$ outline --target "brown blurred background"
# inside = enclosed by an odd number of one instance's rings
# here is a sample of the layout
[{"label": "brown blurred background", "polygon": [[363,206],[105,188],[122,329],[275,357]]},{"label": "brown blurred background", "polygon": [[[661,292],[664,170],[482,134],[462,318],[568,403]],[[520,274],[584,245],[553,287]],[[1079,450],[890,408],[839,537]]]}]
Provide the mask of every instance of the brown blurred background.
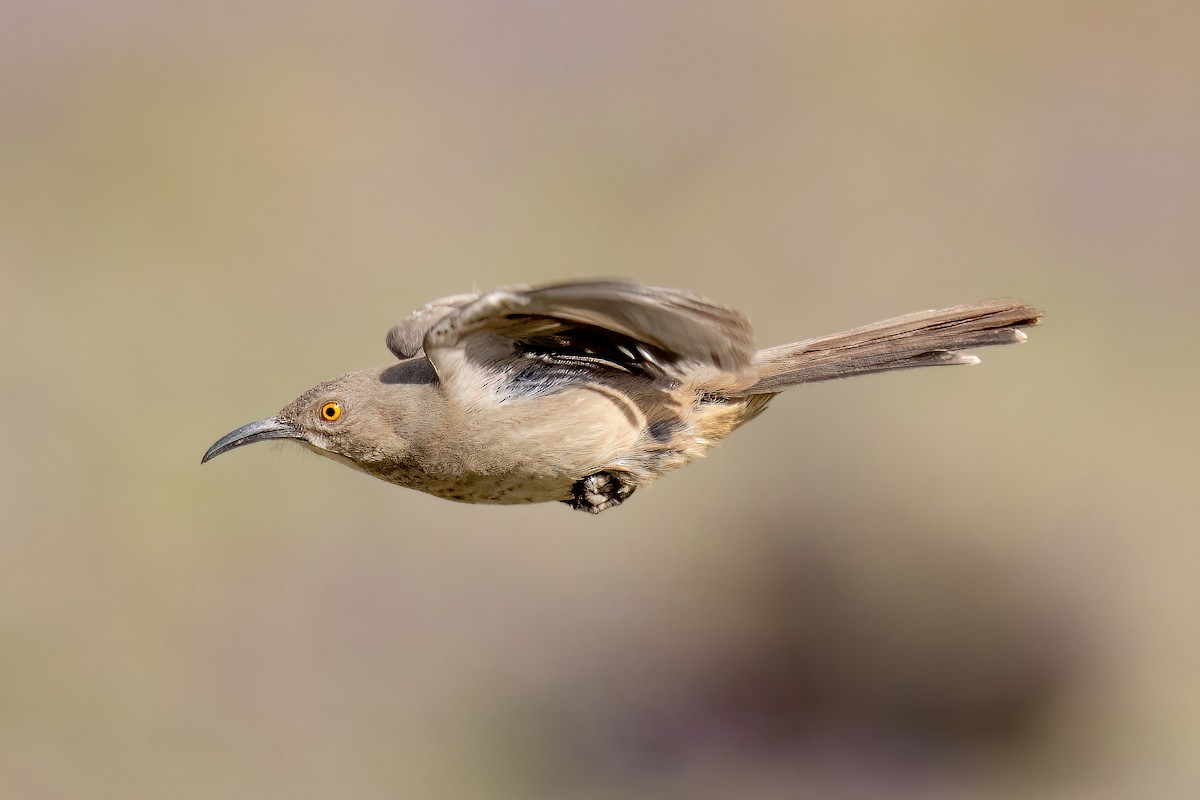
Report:
[{"label": "brown blurred background", "polygon": [[[4,419],[0,482],[0,798],[942,798],[1182,797],[1200,794],[1200,539],[1197,535],[1197,264],[1200,257],[1200,5],[1163,2],[504,2],[17,2],[0,9],[0,321]],[[981,368],[908,373],[805,387],[784,396],[713,455],[596,519],[558,506],[470,508],[384,485],[285,445],[247,449],[200,469],[202,451],[232,427],[272,413],[313,382],[388,359],[382,336],[409,309],[437,296],[508,283],[616,274],[693,290],[746,311],[767,346],[914,310],[999,295],[1018,295],[1048,312],[1026,347],[986,351]]]}]

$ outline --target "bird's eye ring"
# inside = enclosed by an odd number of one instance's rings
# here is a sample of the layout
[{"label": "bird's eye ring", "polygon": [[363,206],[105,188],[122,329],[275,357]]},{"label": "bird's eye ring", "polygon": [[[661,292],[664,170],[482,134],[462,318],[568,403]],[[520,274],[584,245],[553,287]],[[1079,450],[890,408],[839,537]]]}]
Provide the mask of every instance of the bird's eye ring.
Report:
[{"label": "bird's eye ring", "polygon": [[323,420],[327,422],[333,422],[338,420],[342,414],[342,408],[339,403],[331,401],[324,404],[320,410],[320,415]]}]

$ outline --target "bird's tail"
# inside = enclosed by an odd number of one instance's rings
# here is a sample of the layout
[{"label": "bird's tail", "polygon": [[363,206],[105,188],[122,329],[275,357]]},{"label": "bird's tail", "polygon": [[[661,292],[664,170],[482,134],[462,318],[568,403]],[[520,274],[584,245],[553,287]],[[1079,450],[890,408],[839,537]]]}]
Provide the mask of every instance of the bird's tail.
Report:
[{"label": "bird's tail", "polygon": [[1019,327],[1037,325],[1041,314],[1031,307],[1015,300],[992,300],[942,309],[917,312],[840,333],[758,351],[753,362],[759,376],[757,382],[736,395],[775,393],[795,384],[915,367],[979,363],[979,358],[959,351],[967,348],[1024,342],[1026,337]]}]

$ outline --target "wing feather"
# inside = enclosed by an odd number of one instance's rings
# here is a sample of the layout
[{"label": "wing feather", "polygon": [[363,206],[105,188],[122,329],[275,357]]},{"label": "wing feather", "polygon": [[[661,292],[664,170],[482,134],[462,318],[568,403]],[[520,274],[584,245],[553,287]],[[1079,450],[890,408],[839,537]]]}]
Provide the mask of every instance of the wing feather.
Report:
[{"label": "wing feather", "polygon": [[[706,365],[737,374],[752,370],[754,350],[750,326],[741,314],[684,291],[647,286],[623,280],[590,280],[531,286],[509,286],[479,296],[458,296],[430,304],[389,332],[388,346],[398,357],[409,357],[422,349],[443,378],[459,365],[516,356],[533,356],[545,364],[569,366],[574,369],[613,369],[656,376],[681,374],[688,365]],[[421,348],[414,348],[417,335],[422,328]]]}]

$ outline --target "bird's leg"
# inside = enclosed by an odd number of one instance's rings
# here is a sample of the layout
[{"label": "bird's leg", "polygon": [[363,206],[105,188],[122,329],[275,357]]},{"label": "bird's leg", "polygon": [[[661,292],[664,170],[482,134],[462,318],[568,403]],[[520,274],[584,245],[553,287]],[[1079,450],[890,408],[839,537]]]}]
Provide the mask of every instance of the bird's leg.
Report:
[{"label": "bird's leg", "polygon": [[602,471],[590,475],[575,482],[572,488],[572,499],[562,501],[575,509],[594,514],[619,505],[633,493],[636,487],[629,479],[627,474],[614,471]]}]

